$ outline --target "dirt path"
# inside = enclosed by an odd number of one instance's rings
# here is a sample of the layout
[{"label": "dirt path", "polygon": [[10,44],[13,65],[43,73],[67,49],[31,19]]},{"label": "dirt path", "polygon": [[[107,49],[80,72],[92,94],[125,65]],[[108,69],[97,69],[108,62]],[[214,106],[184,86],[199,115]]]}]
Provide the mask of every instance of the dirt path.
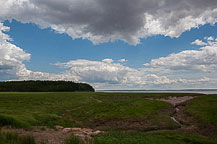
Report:
[{"label": "dirt path", "polygon": [[90,98],[94,100],[98,103],[102,103],[103,101],[100,100],[93,97]]},{"label": "dirt path", "polygon": [[174,107],[175,106],[188,100],[190,100],[196,97],[194,96],[184,96],[182,97],[175,97],[161,98],[148,98],[146,99],[153,100],[157,100],[171,103]]}]

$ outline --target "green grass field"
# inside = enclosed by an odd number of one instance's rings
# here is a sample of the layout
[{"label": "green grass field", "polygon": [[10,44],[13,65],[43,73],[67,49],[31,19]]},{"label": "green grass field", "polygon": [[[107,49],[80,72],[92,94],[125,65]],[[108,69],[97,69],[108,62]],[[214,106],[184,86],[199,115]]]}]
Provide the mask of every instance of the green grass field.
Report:
[{"label": "green grass field", "polygon": [[[186,103],[187,106],[181,110],[181,116],[190,116],[190,118],[185,120],[185,123],[195,125],[197,128],[207,130],[203,127],[207,128],[212,127],[210,134],[197,132],[197,129],[193,130],[188,130],[181,127],[169,117],[173,114],[174,109],[172,105],[166,102],[149,100],[145,99],[149,97],[164,98],[170,96],[182,96],[199,95],[197,94],[153,94],[119,93],[81,93],[79,92],[71,93],[9,93],[0,93],[0,126],[4,126],[9,125],[15,128],[23,128],[31,129],[32,126],[46,126],[52,128],[56,125],[60,125],[66,127],[81,127],[107,131],[107,133],[103,135],[98,135],[93,138],[93,143],[100,144],[121,143],[132,144],[140,143],[155,144],[157,143],[162,144],[166,143],[189,144],[217,143],[209,140],[215,140],[215,138],[211,138],[217,136],[217,95],[202,95]],[[150,131],[156,131],[158,130],[164,130],[159,132],[147,132]]]},{"label": "green grass field", "polygon": [[196,136],[196,135],[177,132],[175,131],[163,131],[159,132],[143,133],[141,132],[127,133],[111,132],[105,135],[100,135],[94,138],[94,144],[215,144],[217,143],[212,141]]}]

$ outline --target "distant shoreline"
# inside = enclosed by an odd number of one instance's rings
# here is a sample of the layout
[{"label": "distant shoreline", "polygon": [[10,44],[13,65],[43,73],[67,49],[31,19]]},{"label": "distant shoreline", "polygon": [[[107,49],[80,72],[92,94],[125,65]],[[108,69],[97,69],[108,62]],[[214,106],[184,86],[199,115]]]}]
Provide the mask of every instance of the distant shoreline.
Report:
[{"label": "distant shoreline", "polygon": [[96,90],[96,92],[104,92],[119,93],[193,93],[208,94],[217,94],[217,89],[189,89],[187,90]]}]

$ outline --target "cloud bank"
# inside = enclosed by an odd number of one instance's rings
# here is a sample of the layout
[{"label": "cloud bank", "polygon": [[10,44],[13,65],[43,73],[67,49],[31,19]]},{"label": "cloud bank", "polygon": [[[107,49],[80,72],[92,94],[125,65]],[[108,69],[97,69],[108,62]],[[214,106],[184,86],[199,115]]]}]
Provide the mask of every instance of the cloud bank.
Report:
[{"label": "cloud bank", "polygon": [[[93,61],[81,59],[67,62],[63,63],[59,63],[53,64],[61,68],[66,69],[64,72],[58,74],[38,72],[34,72],[26,68],[24,61],[30,60],[31,55],[20,48],[11,43],[12,40],[9,35],[3,33],[10,30],[10,28],[5,26],[0,22],[0,80],[63,80],[81,82],[87,82],[92,84],[98,88],[107,87],[111,87],[113,85],[123,87],[124,84],[127,87],[131,87],[136,85],[138,86],[155,83],[156,84],[170,83],[170,80],[165,77],[160,77],[156,75],[144,75],[144,72],[136,69],[125,66],[120,63],[114,63],[114,60],[108,58],[101,61]],[[120,62],[126,62],[127,60],[121,58]]]},{"label": "cloud bank", "polygon": [[26,70],[25,67],[25,66],[22,62],[30,59],[30,54],[29,54],[25,52],[20,48],[14,45],[9,42],[11,39],[9,36],[2,32],[8,31],[11,29],[8,27],[3,26],[2,22],[1,24],[0,22],[0,78],[1,80],[8,79],[14,79],[18,78],[24,74]]},{"label": "cloud bank", "polygon": [[140,44],[140,39],[154,35],[162,35],[172,37],[179,37],[182,33],[191,29],[196,28],[206,24],[215,24],[217,21],[217,0],[137,0],[132,2],[132,0],[37,0],[0,0],[0,80],[22,80],[35,79],[58,80],[67,80],[92,83],[96,88],[140,88],[174,88],[193,88],[196,83],[196,87],[210,88],[217,83],[217,39],[213,37],[206,37],[202,40],[198,39],[191,43],[199,46],[200,50],[186,50],[179,53],[174,53],[164,57],[153,59],[148,63],[144,64],[144,67],[137,69],[123,65],[128,61],[124,59],[116,60],[108,58],[101,61],[92,61],[83,59],[56,63],[55,65],[66,70],[59,74],[36,72],[27,69],[24,62],[30,60],[31,54],[27,53],[21,48],[11,43],[12,39],[5,32],[11,29],[2,25],[2,21],[15,19],[23,23],[32,23],[36,24],[41,28],[46,28],[50,27],[58,33],[66,33],[74,39],[79,38],[87,39],[96,44],[117,40],[121,40],[133,45]]},{"label": "cloud bank", "polygon": [[161,88],[166,89],[192,88],[196,87],[211,88],[217,83],[217,77],[216,73],[217,69],[217,40],[213,37],[205,37],[203,46],[198,50],[186,50],[179,53],[175,53],[171,54],[166,57],[161,57],[157,59],[152,59],[150,63],[146,63],[144,67],[137,69],[122,65],[128,61],[125,59],[115,60],[107,58],[100,61],[92,61],[83,59],[73,60],[66,62],[60,62],[52,64],[65,70],[63,72],[56,74],[52,73],[36,72],[27,69],[24,62],[30,60],[31,55],[15,45],[11,43],[12,40],[9,35],[3,33],[10,30],[10,28],[5,26],[0,22],[0,80],[63,80],[79,82],[86,82],[92,84],[96,89],[145,89],[143,88],[151,89],[155,88],[157,89]]},{"label": "cloud bank", "polygon": [[140,39],[148,36],[161,34],[166,36],[175,37],[179,37],[184,32],[192,28],[196,28],[207,23],[214,24],[217,22],[217,0],[140,0],[136,0],[132,2],[132,0],[6,0],[0,0],[0,21],[3,21],[7,19],[15,19],[24,23],[32,22],[38,25],[42,28],[50,27],[60,33],[66,33],[74,39],[79,38],[88,39],[95,44],[118,40],[122,40],[130,44],[135,45],[140,43]]}]

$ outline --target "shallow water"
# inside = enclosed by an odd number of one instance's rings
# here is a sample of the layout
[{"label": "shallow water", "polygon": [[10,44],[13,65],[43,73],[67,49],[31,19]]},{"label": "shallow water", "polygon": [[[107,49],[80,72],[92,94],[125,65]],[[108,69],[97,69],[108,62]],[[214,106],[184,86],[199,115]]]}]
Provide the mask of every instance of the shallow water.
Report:
[{"label": "shallow water", "polygon": [[175,117],[170,117],[174,122],[181,126],[183,125],[177,120],[176,119]]},{"label": "shallow water", "polygon": [[96,92],[103,92],[118,93],[194,93],[209,94],[217,94],[217,90],[150,90],[144,91],[140,90],[142,91],[138,90],[140,91],[134,90],[136,91],[132,90],[96,90]]}]

